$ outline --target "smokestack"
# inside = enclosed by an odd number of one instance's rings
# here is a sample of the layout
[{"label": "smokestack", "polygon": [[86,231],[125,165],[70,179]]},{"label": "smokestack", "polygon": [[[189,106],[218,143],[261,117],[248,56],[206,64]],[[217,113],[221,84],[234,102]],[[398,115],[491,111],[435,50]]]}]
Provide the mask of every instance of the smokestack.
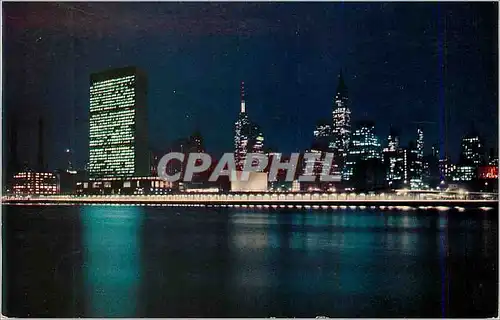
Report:
[{"label": "smokestack", "polygon": [[244,83],[242,80],[241,85],[241,104],[240,111],[241,113],[245,113],[246,111],[245,100]]},{"label": "smokestack", "polygon": [[40,116],[39,122],[39,126],[38,139],[39,137],[38,144],[38,162],[39,170],[41,171],[45,170],[44,159],[43,155],[44,153],[44,146],[43,133],[44,135],[43,121],[41,117]]},{"label": "smokestack", "polygon": [[9,152],[11,156],[11,168],[10,168],[13,172],[17,172],[19,170],[19,166],[17,150],[17,142],[18,124],[18,120],[16,116],[13,116],[14,118],[11,125],[9,149]]}]

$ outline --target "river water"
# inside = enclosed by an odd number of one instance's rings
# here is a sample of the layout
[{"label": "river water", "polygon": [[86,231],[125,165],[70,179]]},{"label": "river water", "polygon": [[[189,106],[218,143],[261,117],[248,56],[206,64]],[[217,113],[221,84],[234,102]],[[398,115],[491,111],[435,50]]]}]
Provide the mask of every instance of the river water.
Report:
[{"label": "river water", "polygon": [[147,207],[137,206],[6,206],[2,208],[3,269],[2,314],[13,317],[283,317],[495,317],[498,306],[498,222],[496,210],[407,211],[358,209],[334,210],[289,210],[284,211],[257,209]]}]

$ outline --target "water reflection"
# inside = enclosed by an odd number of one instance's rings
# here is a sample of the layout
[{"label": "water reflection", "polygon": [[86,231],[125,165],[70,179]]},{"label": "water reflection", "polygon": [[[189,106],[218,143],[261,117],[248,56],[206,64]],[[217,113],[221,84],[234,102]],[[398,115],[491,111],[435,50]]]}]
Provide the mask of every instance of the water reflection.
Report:
[{"label": "water reflection", "polygon": [[143,217],[143,208],[134,206],[127,207],[93,206],[87,206],[82,209],[81,218],[83,226],[82,234],[85,252],[86,252],[84,260],[85,288],[87,299],[86,315],[90,317],[133,317],[136,313],[136,309],[138,290],[141,275],[140,260],[139,232]]},{"label": "water reflection", "polygon": [[[356,306],[356,299],[369,295],[386,298],[376,303],[363,306],[365,311],[373,315],[376,309],[387,307],[387,301],[415,300],[415,310],[418,310],[418,298],[413,294],[422,290],[424,283],[419,276],[421,268],[408,268],[420,252],[422,234],[415,231],[420,228],[432,228],[427,218],[399,212],[395,214],[338,211],[329,213],[291,212],[271,212],[265,216],[260,213],[237,211],[230,216],[229,237],[231,261],[232,292],[242,292],[233,299],[243,299],[242,309],[235,316],[245,314],[242,310],[258,309],[266,312],[255,316],[312,316],[308,311],[309,304],[313,303],[321,306],[314,315],[347,316]],[[280,296],[280,301],[273,301],[273,296]],[[397,302],[401,304],[406,306],[406,302]],[[394,281],[395,274],[398,280]]]},{"label": "water reflection", "polygon": [[294,210],[202,208],[178,208],[127,206],[88,206],[71,208],[57,207],[35,213],[17,206],[4,220],[5,256],[7,279],[5,303],[10,307],[3,312],[11,316],[162,317],[314,317],[319,315],[333,317],[481,317],[493,315],[497,307],[497,229],[497,216],[493,212],[448,210],[442,212],[425,210],[389,211],[352,209]]}]

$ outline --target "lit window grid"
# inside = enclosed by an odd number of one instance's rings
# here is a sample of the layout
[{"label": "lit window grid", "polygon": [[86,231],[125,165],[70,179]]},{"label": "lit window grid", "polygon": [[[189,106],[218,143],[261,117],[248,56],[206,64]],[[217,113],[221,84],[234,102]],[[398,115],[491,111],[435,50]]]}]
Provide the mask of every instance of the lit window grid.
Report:
[{"label": "lit window grid", "polygon": [[417,155],[419,158],[423,158],[424,148],[424,135],[422,129],[418,128],[420,129],[417,129],[417,144],[416,142]]},{"label": "lit window grid", "polygon": [[135,122],[135,91],[134,87],[135,81],[135,75],[131,75],[124,77],[106,80],[93,83],[90,89],[90,125],[89,142],[90,150],[89,173],[96,176],[119,175],[133,175],[135,170],[134,126]]},{"label": "lit window grid", "polygon": [[243,133],[245,127],[246,128],[249,124],[248,116],[244,113],[240,113],[239,119],[235,122],[235,135],[234,139],[235,151],[235,165],[239,168],[243,167],[244,162],[247,152],[247,148],[249,137]]},{"label": "lit window grid", "polygon": [[473,166],[457,166],[455,171],[452,177],[452,180],[457,181],[469,181],[473,180],[476,176],[476,168]]},{"label": "lit window grid", "polygon": [[388,155],[387,177],[386,180],[391,183],[397,181],[402,181],[404,178],[404,159],[400,152],[396,153],[395,151],[390,151],[393,153]]},{"label": "lit window grid", "polygon": [[477,166],[481,164],[481,144],[480,140],[478,136],[474,136],[476,137],[466,137],[462,139],[462,145],[461,143],[462,151],[462,155],[464,159],[465,160],[469,162],[469,163]]},{"label": "lit window grid", "polygon": [[376,159],[381,159],[381,146],[378,137],[374,133],[374,127],[372,126],[368,127],[364,126],[353,132],[351,139],[351,143],[348,150],[347,156],[346,167],[343,175],[345,180],[351,180],[353,173],[353,169],[357,162],[361,160]]},{"label": "lit window grid", "polygon": [[332,142],[330,145],[338,160],[339,166],[342,172],[342,180],[349,180],[351,175],[350,172],[346,166],[346,160],[349,148],[351,132],[351,112],[347,105],[347,98],[337,93],[335,100],[335,106],[332,112],[332,120],[333,120],[331,132],[332,132]]}]

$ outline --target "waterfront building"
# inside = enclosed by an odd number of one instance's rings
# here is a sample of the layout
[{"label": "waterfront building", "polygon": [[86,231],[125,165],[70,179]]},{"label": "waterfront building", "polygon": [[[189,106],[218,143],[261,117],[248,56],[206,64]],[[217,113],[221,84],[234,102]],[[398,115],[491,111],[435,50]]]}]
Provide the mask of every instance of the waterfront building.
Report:
[{"label": "waterfront building", "polygon": [[147,134],[147,82],[146,75],[135,67],[127,67],[114,69],[92,74],[90,78],[90,114],[89,123],[90,127],[89,138],[89,164],[88,168],[90,177],[99,178],[146,176],[150,173]]},{"label": "waterfront building", "polygon": [[339,73],[339,81],[334,101],[334,104],[332,114],[332,142],[331,147],[333,150],[335,161],[342,173],[342,180],[349,180],[349,172],[346,161],[348,154],[351,136],[351,111],[349,105],[348,92],[343,77],[342,72]]}]

